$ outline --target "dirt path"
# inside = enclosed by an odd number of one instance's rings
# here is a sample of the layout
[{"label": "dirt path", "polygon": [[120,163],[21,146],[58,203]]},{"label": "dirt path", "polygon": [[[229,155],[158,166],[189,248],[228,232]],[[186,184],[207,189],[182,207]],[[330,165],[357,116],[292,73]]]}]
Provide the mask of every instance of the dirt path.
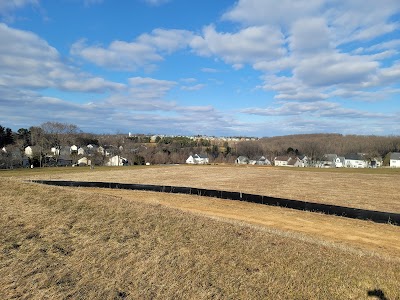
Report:
[{"label": "dirt path", "polygon": [[277,230],[280,234],[297,235],[302,238],[315,240],[319,243],[325,243],[351,251],[372,252],[385,257],[400,259],[400,227],[386,224],[379,224],[366,221],[349,219],[316,213],[298,211],[282,208],[242,202],[194,196],[133,191],[101,189],[90,189],[80,188],[84,191],[96,194],[101,193],[118,197],[131,201],[138,201],[161,205],[190,212],[204,215],[215,218],[220,218],[242,222],[262,227],[268,230]]}]

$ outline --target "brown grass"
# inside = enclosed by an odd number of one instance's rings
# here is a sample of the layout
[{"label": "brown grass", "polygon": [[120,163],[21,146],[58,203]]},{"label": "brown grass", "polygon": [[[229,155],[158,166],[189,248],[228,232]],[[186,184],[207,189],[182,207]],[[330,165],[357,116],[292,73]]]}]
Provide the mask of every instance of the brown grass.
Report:
[{"label": "brown grass", "polygon": [[24,178],[35,179],[53,179],[120,182],[185,186],[234,191],[266,195],[285,198],[346,206],[374,210],[395,212],[400,213],[400,194],[398,190],[398,184],[400,180],[400,170],[386,169],[317,169],[258,167],[254,166],[243,167],[230,166],[169,166],[163,167],[104,169],[96,169],[90,172],[86,168],[84,173],[32,173]]},{"label": "brown grass", "polygon": [[304,238],[328,242],[338,247],[363,251],[369,251],[377,255],[400,259],[400,228],[396,226],[351,219],[329,215],[262,205],[250,203],[203,197],[188,197],[184,195],[166,194],[158,197],[156,193],[122,190],[116,190],[92,188],[93,189],[82,189],[96,195],[101,194],[120,198],[128,201],[134,199],[141,202],[161,205],[206,216],[233,220],[280,231],[300,234]]},{"label": "brown grass", "polygon": [[[3,179],[0,184],[2,192],[0,199],[0,299],[237,299],[366,299],[369,290],[382,290],[388,299],[400,299],[400,264],[399,260],[379,256],[347,247],[338,247],[333,243],[276,230],[264,229],[234,221],[229,223],[221,219],[213,219],[160,205],[166,194],[130,192],[130,197],[106,195],[88,190],[43,186]],[[181,201],[203,201],[200,197],[181,195],[167,195]]]}]

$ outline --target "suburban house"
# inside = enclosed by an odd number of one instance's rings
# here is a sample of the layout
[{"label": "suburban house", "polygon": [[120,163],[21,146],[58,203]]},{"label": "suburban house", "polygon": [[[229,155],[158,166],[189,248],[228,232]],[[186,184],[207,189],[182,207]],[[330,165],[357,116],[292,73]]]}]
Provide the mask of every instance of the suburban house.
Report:
[{"label": "suburban house", "polygon": [[207,156],[205,155],[199,154],[201,155],[195,154],[194,155],[190,155],[186,161],[187,164],[208,164],[209,162],[209,160]]},{"label": "suburban house", "polygon": [[271,165],[271,162],[263,156],[260,157],[255,160],[251,160],[250,163],[250,164],[257,165]]},{"label": "suburban house", "polygon": [[337,168],[345,167],[345,157],[341,156],[339,156],[336,154],[325,154],[319,166],[321,167],[330,168],[328,167]]},{"label": "suburban house", "polygon": [[350,168],[367,168],[368,166],[368,162],[365,160],[363,155],[361,154],[347,154],[349,155],[345,155],[345,167]]},{"label": "suburban house", "polygon": [[304,167],[308,166],[308,160],[306,156],[303,157],[303,159],[301,159],[297,156],[279,156],[274,158],[274,165],[277,166],[297,167]]},{"label": "suburban house", "polygon": [[303,164],[301,160],[297,157],[289,157],[289,159],[287,165],[289,167],[303,167]]},{"label": "suburban house", "polygon": [[102,154],[103,155],[107,156],[111,155],[111,153],[107,151],[104,147],[101,146],[97,148],[97,152]]},{"label": "suburban house", "polygon": [[70,148],[70,153],[77,153],[78,149],[79,148],[75,145],[72,145]]},{"label": "suburban house", "polygon": [[77,164],[80,166],[90,166],[91,164],[91,160],[86,157],[83,157],[81,158],[77,161]]},{"label": "suburban house", "polygon": [[309,165],[309,160],[307,156],[305,155],[299,155],[298,157],[300,161],[301,167],[308,167]]},{"label": "suburban house", "polygon": [[275,166],[284,167],[304,167],[304,164],[301,159],[296,156],[297,157],[287,156],[276,156],[274,160],[274,164]]},{"label": "suburban house", "polygon": [[51,149],[51,153],[54,155],[60,155],[60,149],[56,147],[52,147]]},{"label": "suburban house", "polygon": [[84,155],[85,153],[85,152],[84,148],[80,147],[77,149],[77,154],[80,155]]},{"label": "suburban house", "polygon": [[383,165],[383,161],[381,157],[374,157],[376,158],[372,158],[370,162],[370,167],[373,168],[381,167]]},{"label": "suburban house", "polygon": [[390,167],[393,168],[400,168],[400,153],[398,152],[394,152],[390,154]]},{"label": "suburban house", "polygon": [[250,161],[248,157],[244,156],[240,156],[235,160],[235,164],[249,164]]},{"label": "suburban house", "polygon": [[279,157],[275,157],[274,161],[274,165],[277,166],[287,166],[288,164],[289,158],[291,157],[285,156],[277,156]]},{"label": "suburban house", "polygon": [[123,166],[128,165],[128,161],[127,159],[122,157],[118,155],[116,155],[114,156],[109,158],[109,161],[105,164],[108,166]]}]

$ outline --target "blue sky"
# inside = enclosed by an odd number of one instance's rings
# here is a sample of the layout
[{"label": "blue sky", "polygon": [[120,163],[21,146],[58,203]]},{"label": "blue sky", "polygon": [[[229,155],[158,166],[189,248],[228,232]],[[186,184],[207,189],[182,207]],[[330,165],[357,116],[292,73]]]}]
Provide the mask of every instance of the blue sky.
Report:
[{"label": "blue sky", "polygon": [[400,135],[400,1],[396,0],[280,0],[198,1],[176,0],[129,0],[124,1],[98,0],[0,0],[0,124],[15,129],[53,121],[77,124],[85,132],[110,133],[198,134],[222,136],[269,136],[320,132],[350,134]]}]

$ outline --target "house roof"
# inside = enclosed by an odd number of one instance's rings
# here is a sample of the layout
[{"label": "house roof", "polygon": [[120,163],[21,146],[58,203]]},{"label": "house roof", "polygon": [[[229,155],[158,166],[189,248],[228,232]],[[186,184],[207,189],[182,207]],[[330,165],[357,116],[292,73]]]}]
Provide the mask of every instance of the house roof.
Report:
[{"label": "house roof", "polygon": [[300,158],[295,157],[289,157],[288,164],[289,165],[295,165],[297,161],[298,163],[299,159]]},{"label": "house roof", "polygon": [[325,154],[324,156],[324,160],[329,161],[333,161],[337,158],[337,154]]},{"label": "house roof", "polygon": [[364,158],[361,154],[355,153],[351,154],[349,154],[345,155],[345,159],[348,160],[364,160]]},{"label": "house roof", "polygon": [[390,159],[393,160],[400,160],[400,153],[398,152],[393,152],[392,154],[391,152]]},{"label": "house roof", "polygon": [[287,156],[277,156],[279,157],[275,157],[275,161],[288,161],[289,159],[289,157]]},{"label": "house roof", "polygon": [[204,159],[208,158],[208,156],[204,154],[195,154],[196,157],[196,155],[200,158],[204,158]]}]

